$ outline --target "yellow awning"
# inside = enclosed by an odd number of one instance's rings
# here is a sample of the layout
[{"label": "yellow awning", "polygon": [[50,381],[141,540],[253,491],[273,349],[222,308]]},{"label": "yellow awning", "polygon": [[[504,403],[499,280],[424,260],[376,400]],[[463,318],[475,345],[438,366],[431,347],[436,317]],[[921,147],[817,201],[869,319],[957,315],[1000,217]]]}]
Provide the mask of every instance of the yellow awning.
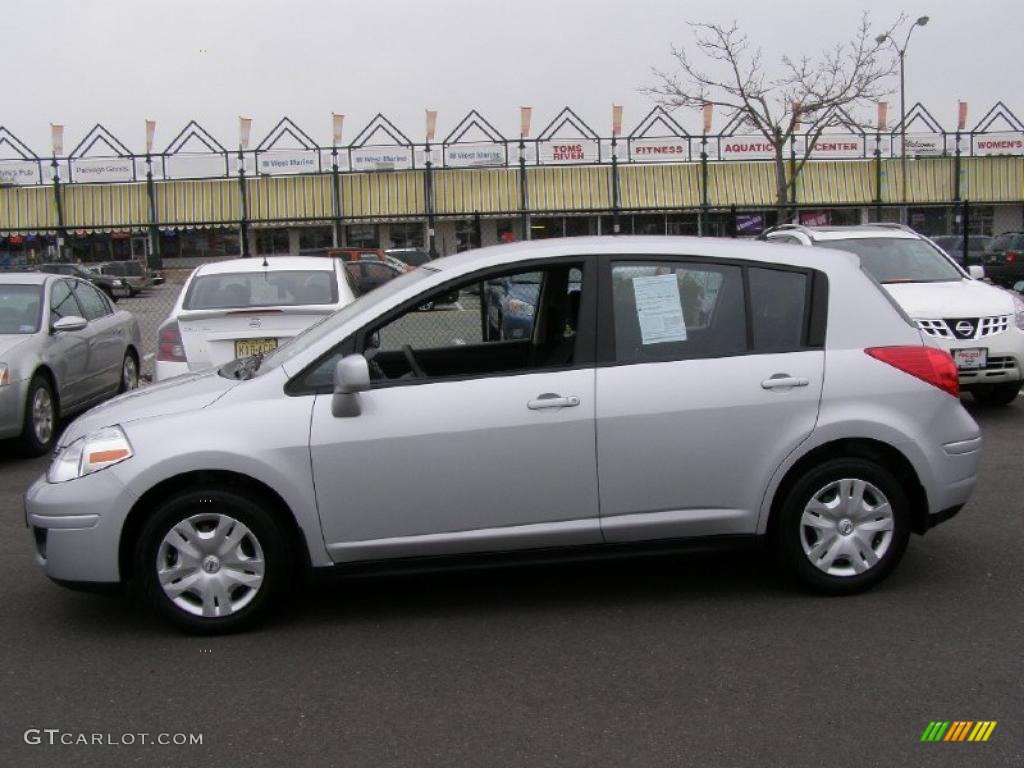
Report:
[{"label": "yellow awning", "polygon": [[550,167],[529,168],[527,172],[529,203],[530,209],[536,211],[566,211],[610,208],[612,203],[611,194],[611,167],[578,166]]},{"label": "yellow awning", "polygon": [[54,196],[54,190],[50,187],[10,187],[0,189],[0,232],[11,230],[28,230],[34,232],[44,232],[53,230],[58,226]]},{"label": "yellow awning", "polygon": [[773,163],[761,162],[738,163],[726,162],[711,162],[708,169],[708,199],[711,206],[751,205],[770,206],[775,204],[775,171]]},{"label": "yellow awning", "polygon": [[1010,201],[1015,202],[1024,201],[1024,157],[990,157],[988,158],[962,158],[961,196],[971,201],[982,202]]},{"label": "yellow awning", "polygon": [[[861,203],[873,200],[875,195],[875,170],[874,161],[853,160],[819,161],[806,163],[796,181],[797,199],[800,204],[828,204]],[[787,174],[790,166],[787,161]]]},{"label": "yellow awning", "polygon": [[619,183],[621,207],[625,210],[651,208],[672,208],[700,206],[700,166],[696,164],[688,164],[630,165],[619,166]]},{"label": "yellow awning", "polygon": [[129,227],[146,227],[149,221],[148,198],[145,184],[111,183],[113,184],[62,185],[64,205],[64,222],[67,229],[85,229],[92,231],[101,231]]},{"label": "yellow awning", "polygon": [[314,176],[262,177],[247,179],[247,191],[249,219],[254,221],[267,220],[288,221],[301,219],[328,218],[333,216],[330,185],[331,177],[326,175]]},{"label": "yellow awning", "polygon": [[444,169],[433,173],[436,212],[446,214],[469,213],[507,213],[519,210],[519,169]]},{"label": "yellow awning", "polygon": [[[425,216],[425,202],[423,172],[419,171],[389,172],[345,174],[340,177],[342,212],[343,217],[365,217],[384,218],[418,216]],[[330,204],[328,199],[328,215],[330,215]]]},{"label": "yellow awning", "polygon": [[209,225],[219,223],[237,222],[240,217],[240,194],[237,180],[205,180],[201,181],[180,181],[160,182],[155,185],[157,216],[162,226]]}]

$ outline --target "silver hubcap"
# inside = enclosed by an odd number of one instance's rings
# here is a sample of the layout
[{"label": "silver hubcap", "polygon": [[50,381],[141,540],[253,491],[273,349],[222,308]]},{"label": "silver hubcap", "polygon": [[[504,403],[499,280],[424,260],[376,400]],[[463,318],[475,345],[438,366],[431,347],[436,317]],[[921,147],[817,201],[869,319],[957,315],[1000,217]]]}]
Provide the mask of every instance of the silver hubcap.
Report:
[{"label": "silver hubcap", "polygon": [[800,534],[803,550],[810,561],[820,570],[830,575],[845,577],[864,573],[877,565],[891,545],[894,526],[893,512],[887,499],[877,487],[865,481],[857,479],[842,479],[830,483],[813,495],[801,516]]},{"label": "silver hubcap", "polygon": [[156,566],[159,582],[165,594],[178,607],[190,614],[207,618],[224,617],[239,611],[254,599],[262,584],[265,572],[264,554],[256,536],[241,522],[227,515],[213,513],[194,515],[176,524],[164,537],[158,550]]},{"label": "silver hubcap", "polygon": [[45,445],[49,442],[53,434],[54,416],[52,399],[47,389],[41,388],[34,392],[31,406],[33,431],[38,442]]},{"label": "silver hubcap", "polygon": [[138,377],[136,364],[134,358],[130,355],[126,356],[123,364],[122,377],[123,388],[125,391],[134,390],[138,385]]}]

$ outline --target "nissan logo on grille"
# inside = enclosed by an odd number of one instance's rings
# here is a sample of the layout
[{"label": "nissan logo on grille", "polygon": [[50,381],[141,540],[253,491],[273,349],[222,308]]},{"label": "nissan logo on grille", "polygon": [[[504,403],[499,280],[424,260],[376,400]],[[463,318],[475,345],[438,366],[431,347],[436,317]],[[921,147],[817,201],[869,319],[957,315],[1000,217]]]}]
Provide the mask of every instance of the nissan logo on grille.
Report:
[{"label": "nissan logo on grille", "polygon": [[963,319],[964,320],[953,321],[949,321],[949,323],[953,328],[957,336],[961,338],[971,338],[975,335],[976,321],[974,321]]}]

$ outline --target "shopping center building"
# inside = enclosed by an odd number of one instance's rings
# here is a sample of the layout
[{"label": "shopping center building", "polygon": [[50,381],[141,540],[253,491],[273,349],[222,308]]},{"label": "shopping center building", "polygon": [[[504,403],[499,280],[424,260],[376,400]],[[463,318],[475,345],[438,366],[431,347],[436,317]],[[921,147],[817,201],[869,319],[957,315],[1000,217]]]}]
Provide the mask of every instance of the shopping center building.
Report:
[{"label": "shopping center building", "polygon": [[[597,135],[568,107],[532,139],[507,139],[474,110],[439,143],[413,142],[380,114],[349,144],[322,146],[286,117],[255,147],[229,150],[196,122],[189,123],[164,150],[138,155],[98,124],[68,155],[39,156],[7,130],[0,128],[0,264],[61,257],[95,261],[152,255],[171,267],[175,258],[291,252],[341,245],[364,247],[432,247],[441,255],[502,241],[618,232],[644,234],[755,235],[781,218],[819,224],[903,221],[928,235],[967,231],[984,234],[1024,229],[1024,125],[1001,103],[971,130],[945,132],[919,104],[909,113],[905,131],[863,132],[851,125],[817,140],[785,206],[776,204],[776,167],[762,141],[730,129],[712,136],[690,135],[661,109],[654,110],[630,133],[610,138]],[[805,148],[798,138],[784,162],[790,174]]]}]

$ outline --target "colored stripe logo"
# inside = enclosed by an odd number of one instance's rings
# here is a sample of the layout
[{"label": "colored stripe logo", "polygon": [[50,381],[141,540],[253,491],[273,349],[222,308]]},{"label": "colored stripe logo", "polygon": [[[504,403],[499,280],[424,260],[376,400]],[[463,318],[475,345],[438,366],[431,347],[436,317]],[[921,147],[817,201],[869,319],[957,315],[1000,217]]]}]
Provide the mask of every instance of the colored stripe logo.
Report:
[{"label": "colored stripe logo", "polygon": [[957,742],[969,741],[976,742],[988,741],[997,724],[997,721],[931,721],[925,729],[921,737],[921,741],[938,742],[936,741]]}]

